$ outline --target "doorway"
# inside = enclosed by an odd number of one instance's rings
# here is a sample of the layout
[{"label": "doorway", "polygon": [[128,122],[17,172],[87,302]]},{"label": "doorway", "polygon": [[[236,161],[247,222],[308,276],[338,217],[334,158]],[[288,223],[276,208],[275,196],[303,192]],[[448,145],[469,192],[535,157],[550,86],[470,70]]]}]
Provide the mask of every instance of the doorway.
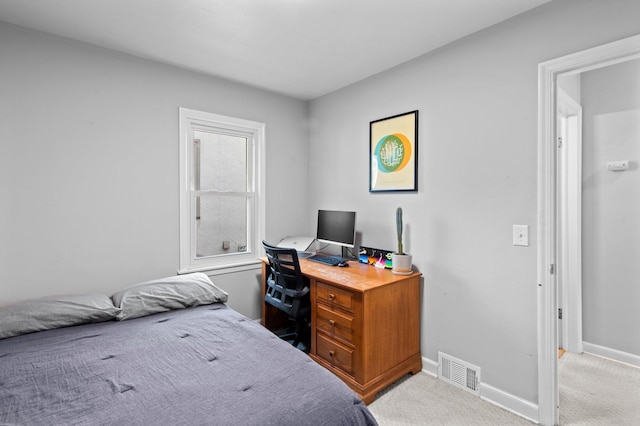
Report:
[{"label": "doorway", "polygon": [[639,35],[539,64],[539,129],[538,152],[538,281],[538,400],[539,423],[545,425],[559,424],[558,361],[557,357],[559,326],[558,316],[559,282],[558,270],[567,271],[567,254],[563,255],[560,245],[562,234],[568,227],[563,228],[560,213],[562,189],[562,177],[559,172],[558,134],[557,109],[558,78],[623,62],[640,57],[640,36]]}]

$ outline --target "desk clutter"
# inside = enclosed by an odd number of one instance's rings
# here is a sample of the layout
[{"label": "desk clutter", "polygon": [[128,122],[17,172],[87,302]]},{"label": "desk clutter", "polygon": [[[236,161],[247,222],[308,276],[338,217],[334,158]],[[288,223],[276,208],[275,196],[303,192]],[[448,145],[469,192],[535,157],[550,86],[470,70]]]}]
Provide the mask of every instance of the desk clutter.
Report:
[{"label": "desk clutter", "polygon": [[359,253],[359,262],[371,265],[376,267],[388,269],[392,269],[392,251],[385,250],[360,246]]}]

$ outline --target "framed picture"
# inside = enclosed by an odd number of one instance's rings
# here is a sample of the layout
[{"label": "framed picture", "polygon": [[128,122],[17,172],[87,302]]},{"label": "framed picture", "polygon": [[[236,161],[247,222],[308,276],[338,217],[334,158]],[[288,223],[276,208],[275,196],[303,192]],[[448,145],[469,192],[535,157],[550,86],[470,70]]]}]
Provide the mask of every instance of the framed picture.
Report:
[{"label": "framed picture", "polygon": [[417,160],[418,138],[418,112],[417,110],[370,122],[370,137],[369,192],[413,191],[417,191]]}]

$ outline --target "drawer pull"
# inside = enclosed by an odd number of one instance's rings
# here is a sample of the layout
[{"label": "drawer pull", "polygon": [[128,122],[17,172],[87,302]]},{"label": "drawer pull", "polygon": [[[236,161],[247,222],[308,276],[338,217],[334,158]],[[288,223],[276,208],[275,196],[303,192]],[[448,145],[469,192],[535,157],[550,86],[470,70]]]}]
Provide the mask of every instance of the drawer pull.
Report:
[{"label": "drawer pull", "polygon": [[335,321],[333,320],[329,320],[329,324],[330,326],[334,326],[335,325]]},{"label": "drawer pull", "polygon": [[332,350],[329,351],[329,356],[333,358],[335,354],[336,353]]},{"label": "drawer pull", "polygon": [[328,295],[328,296],[330,300],[334,300],[335,299],[335,295],[331,293]]}]

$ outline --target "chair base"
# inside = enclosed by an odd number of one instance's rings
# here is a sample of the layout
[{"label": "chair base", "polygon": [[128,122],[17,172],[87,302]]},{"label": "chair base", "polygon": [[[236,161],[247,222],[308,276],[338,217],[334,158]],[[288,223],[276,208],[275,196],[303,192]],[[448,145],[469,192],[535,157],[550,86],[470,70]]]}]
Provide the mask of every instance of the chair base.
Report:
[{"label": "chair base", "polygon": [[281,339],[287,342],[298,349],[308,354],[310,350],[310,332],[306,333],[296,330],[295,327],[286,327],[272,331]]}]

